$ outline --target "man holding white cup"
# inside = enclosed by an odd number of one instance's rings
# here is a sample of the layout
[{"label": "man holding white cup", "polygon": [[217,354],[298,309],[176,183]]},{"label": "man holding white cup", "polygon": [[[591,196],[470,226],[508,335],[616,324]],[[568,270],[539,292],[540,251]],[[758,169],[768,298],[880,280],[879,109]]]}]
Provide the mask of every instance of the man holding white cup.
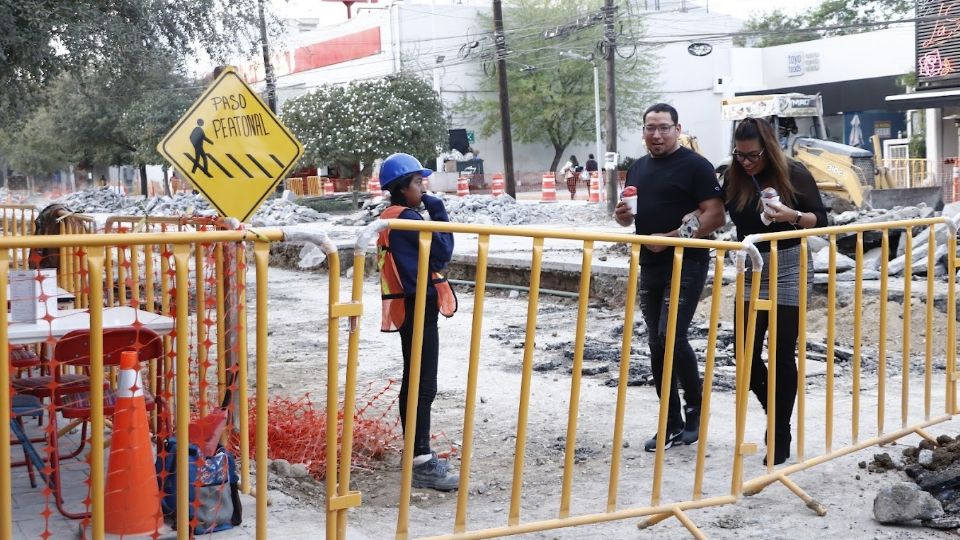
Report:
[{"label": "man holding white cup", "polygon": [[[712,164],[703,157],[679,144],[680,126],[676,109],[666,103],[650,106],[643,115],[643,133],[648,154],[637,160],[628,170],[624,197],[615,208],[614,219],[622,226],[634,225],[636,234],[654,236],[703,238],[725,223],[725,213],[721,192]],[[687,333],[705,283],[710,263],[708,250],[689,248],[684,250],[677,319],[669,409],[664,448],[698,441],[702,385],[699,375],[697,358],[687,339]],[[643,244],[640,257],[640,275],[639,292],[641,308],[646,324],[654,382],[660,397],[665,350],[667,318],[673,263],[673,247]],[[656,451],[657,439],[655,435],[644,442],[644,450]],[[684,391],[685,417],[681,415],[679,388]]]}]

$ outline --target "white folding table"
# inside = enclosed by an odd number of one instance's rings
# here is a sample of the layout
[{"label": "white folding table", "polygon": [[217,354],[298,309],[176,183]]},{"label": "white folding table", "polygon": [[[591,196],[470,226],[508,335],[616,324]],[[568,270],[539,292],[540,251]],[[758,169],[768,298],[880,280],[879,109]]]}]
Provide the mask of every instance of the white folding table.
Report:
[{"label": "white folding table", "polygon": [[[74,330],[88,330],[90,326],[90,314],[88,309],[67,309],[58,311],[51,321],[41,319],[33,323],[8,323],[8,344],[25,344],[42,342],[51,337],[58,339]],[[137,322],[160,335],[169,334],[174,328],[174,318],[126,306],[103,308],[103,329],[132,326]]]}]

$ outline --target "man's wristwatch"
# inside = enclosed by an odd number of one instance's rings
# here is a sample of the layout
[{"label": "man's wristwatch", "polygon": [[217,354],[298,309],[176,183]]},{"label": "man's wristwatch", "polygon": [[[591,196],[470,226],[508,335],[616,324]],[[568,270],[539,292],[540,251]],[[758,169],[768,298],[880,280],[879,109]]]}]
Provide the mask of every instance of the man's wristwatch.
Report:
[{"label": "man's wristwatch", "polygon": [[799,225],[801,218],[802,220],[803,213],[799,211],[797,211],[795,219],[792,222],[793,225]]}]

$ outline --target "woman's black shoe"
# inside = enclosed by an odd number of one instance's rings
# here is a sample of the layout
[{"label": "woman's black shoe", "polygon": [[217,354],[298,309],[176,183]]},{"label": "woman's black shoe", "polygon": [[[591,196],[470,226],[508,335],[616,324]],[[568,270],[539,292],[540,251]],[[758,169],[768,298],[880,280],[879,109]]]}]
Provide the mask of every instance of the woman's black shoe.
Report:
[{"label": "woman's black shoe", "polygon": [[[778,427],[775,433],[774,448],[774,465],[779,465],[785,462],[790,456],[790,448],[792,440],[791,430],[791,426],[788,424],[782,428]],[[762,463],[767,466],[767,457],[765,456]],[[766,432],[764,440],[766,441]]]}]

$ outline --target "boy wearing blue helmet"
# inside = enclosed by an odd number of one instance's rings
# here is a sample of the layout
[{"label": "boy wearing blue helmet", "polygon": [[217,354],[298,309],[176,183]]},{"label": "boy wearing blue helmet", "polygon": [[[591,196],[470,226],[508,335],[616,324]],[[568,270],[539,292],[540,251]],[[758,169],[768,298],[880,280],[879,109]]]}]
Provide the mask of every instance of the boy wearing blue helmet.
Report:
[{"label": "boy wearing blue helmet", "polygon": [[[430,281],[427,286],[427,297],[424,319],[419,391],[416,412],[412,486],[418,488],[429,488],[444,491],[457,490],[459,477],[450,471],[448,462],[437,457],[430,447],[430,417],[432,404],[436,395],[439,350],[438,315],[452,316],[456,309],[456,299],[441,272],[451,260],[454,243],[452,233],[434,233],[432,239],[429,261]],[[401,417],[405,430],[410,363],[414,326],[414,310],[419,254],[418,231],[380,231],[377,243],[383,305],[381,331],[400,333],[404,367],[399,399]],[[450,221],[443,203],[439,198],[424,193],[422,180],[433,172],[424,168],[416,158],[406,153],[395,153],[385,159],[380,170],[380,186],[390,193],[391,205],[381,214],[381,219],[424,219],[415,209],[423,203],[432,221]]]}]

